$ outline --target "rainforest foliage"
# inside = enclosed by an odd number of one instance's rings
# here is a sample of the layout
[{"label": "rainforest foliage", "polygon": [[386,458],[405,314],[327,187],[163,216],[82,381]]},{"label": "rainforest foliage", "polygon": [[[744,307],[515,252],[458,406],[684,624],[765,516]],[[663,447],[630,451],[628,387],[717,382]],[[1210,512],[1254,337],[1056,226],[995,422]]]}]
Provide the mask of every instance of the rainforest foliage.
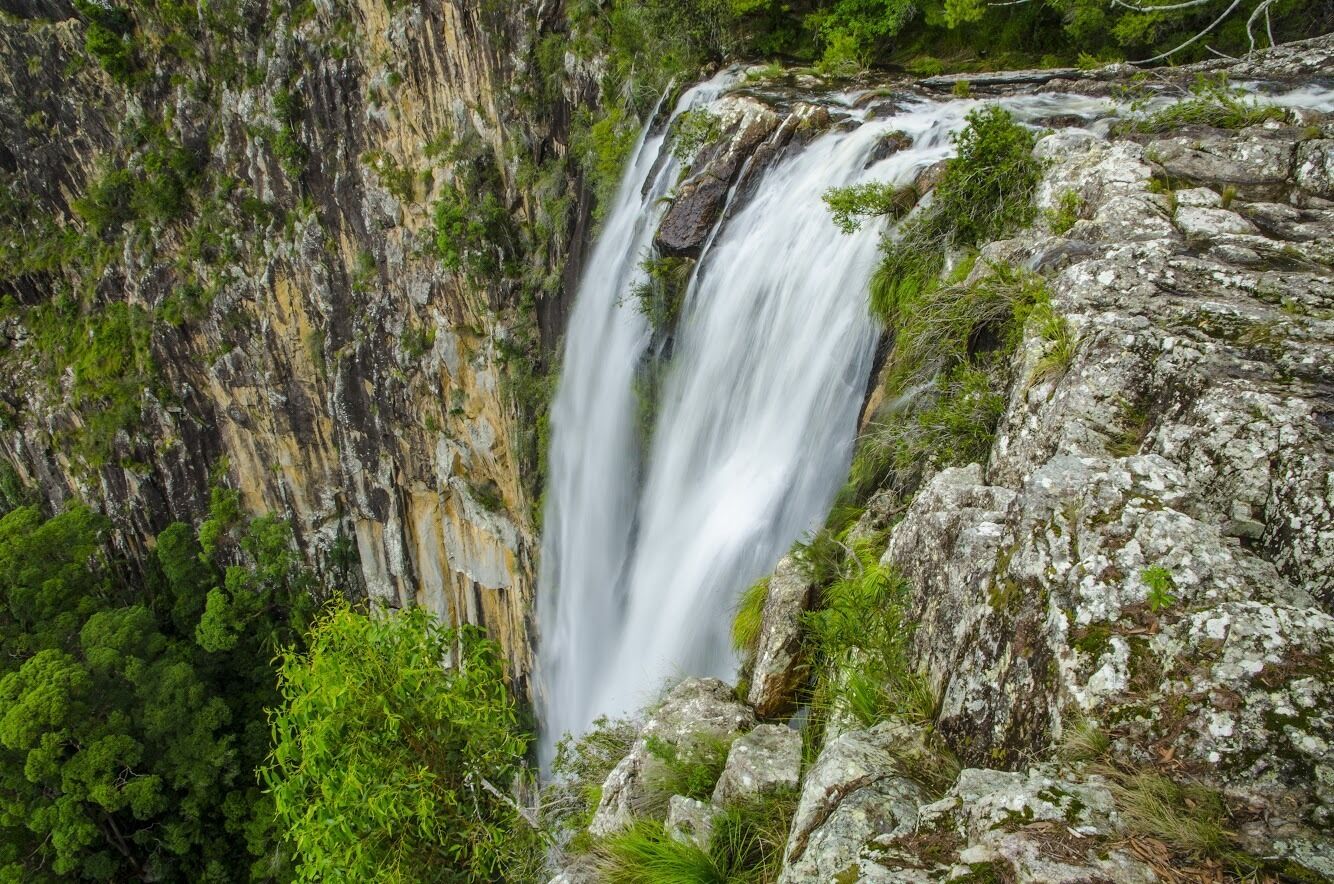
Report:
[{"label": "rainforest foliage", "polygon": [[163,530],[141,572],[104,551],[108,520],[79,506],[47,520],[31,505],[11,510],[0,525],[0,880],[128,879],[229,881],[247,877],[247,867],[260,880],[284,877],[286,854],[275,848],[272,808],[253,773],[270,749],[264,710],[278,699],[270,658],[281,647],[298,641],[314,601],[309,580],[291,551],[287,525],[274,519],[239,520],[225,491],[199,531],[180,523]]},{"label": "rainforest foliage", "polygon": [[522,772],[527,742],[520,729],[517,707],[505,689],[497,646],[472,627],[449,630],[421,608],[370,618],[341,605],[328,611],[311,630],[306,649],[290,647],[279,660],[282,701],[272,720],[276,747],[264,773],[287,839],[297,854],[298,881],[526,881],[538,878],[543,850],[537,827],[528,823],[509,791]]},{"label": "rainforest foliage", "polygon": [[265,881],[306,880],[527,880],[510,874],[535,863],[541,845],[507,796],[528,746],[493,646],[473,630],[449,631],[421,609],[394,616],[369,616],[340,603],[316,618],[323,590],[299,564],[286,523],[271,517],[243,519],[234,493],[219,489],[207,521],[164,529],[141,570],[106,551],[109,521],[81,506],[47,519],[33,506],[17,506],[0,519],[0,881],[113,880]]}]

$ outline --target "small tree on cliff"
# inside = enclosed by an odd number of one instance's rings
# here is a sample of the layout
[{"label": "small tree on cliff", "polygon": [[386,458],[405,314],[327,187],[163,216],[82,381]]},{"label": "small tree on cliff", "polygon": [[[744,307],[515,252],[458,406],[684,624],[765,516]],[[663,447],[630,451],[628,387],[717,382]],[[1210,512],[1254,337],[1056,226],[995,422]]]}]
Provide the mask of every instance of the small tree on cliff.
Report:
[{"label": "small tree on cliff", "polygon": [[541,857],[541,841],[506,792],[520,772],[528,739],[519,730],[515,704],[505,689],[496,646],[474,628],[447,629],[422,609],[372,617],[338,606],[312,628],[307,652],[289,651],[281,659],[282,706],[273,714],[274,751],[265,775],[287,838],[297,855],[297,877],[304,881],[518,881],[534,879]]}]

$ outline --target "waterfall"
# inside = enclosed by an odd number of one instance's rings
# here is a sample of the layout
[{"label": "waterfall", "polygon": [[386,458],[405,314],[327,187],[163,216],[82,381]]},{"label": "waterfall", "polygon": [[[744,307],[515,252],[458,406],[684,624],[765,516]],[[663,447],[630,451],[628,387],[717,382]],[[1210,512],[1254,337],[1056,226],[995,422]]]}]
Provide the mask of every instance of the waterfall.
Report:
[{"label": "waterfall", "polygon": [[[554,404],[538,603],[539,630],[538,694],[545,762],[559,734],[584,731],[598,715],[626,714],[653,700],[665,680],[677,674],[733,676],[737,662],[728,639],[734,604],[745,587],[768,572],[795,540],[820,524],[846,473],[879,331],[867,310],[867,289],[883,227],[872,222],[850,237],[837,231],[821,198],[827,188],[866,181],[912,182],[919,170],[951,154],[950,135],[980,101],[905,99],[891,117],[870,120],[844,96],[830,96],[849,121],[782,155],[710,241],[690,283],[648,453],[640,452],[633,379],[652,337],[648,323],[627,295],[644,274],[639,265],[650,247],[662,204],[681,171],[661,133],[641,136],[581,283],[567,335],[562,374]],[[1053,113],[1105,115],[1108,103],[1074,96],[1034,96],[1004,101],[1022,119]],[[673,115],[718,98],[736,78],[728,72],[685,93]],[[914,146],[873,162],[881,137],[898,129],[912,138]]]}]

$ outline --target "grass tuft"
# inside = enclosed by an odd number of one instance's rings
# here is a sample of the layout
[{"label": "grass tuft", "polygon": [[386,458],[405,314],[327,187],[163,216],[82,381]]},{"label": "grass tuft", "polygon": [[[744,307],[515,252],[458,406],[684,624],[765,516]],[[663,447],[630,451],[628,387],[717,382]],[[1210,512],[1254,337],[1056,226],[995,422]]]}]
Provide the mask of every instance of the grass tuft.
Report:
[{"label": "grass tuft", "polygon": [[734,650],[748,658],[753,658],[756,653],[761,632],[764,607],[768,597],[770,577],[765,577],[755,583],[743,593],[738,603],[732,624],[731,637]]},{"label": "grass tuft", "polygon": [[[1113,128],[1115,134],[1160,134],[1172,132],[1187,126],[1204,126],[1221,129],[1235,130],[1261,124],[1270,120],[1285,120],[1289,114],[1283,108],[1253,100],[1242,90],[1230,87],[1225,72],[1215,77],[1200,76],[1190,90],[1190,97],[1151,113],[1136,113]],[[1144,96],[1136,96],[1131,109],[1144,102]]]}]

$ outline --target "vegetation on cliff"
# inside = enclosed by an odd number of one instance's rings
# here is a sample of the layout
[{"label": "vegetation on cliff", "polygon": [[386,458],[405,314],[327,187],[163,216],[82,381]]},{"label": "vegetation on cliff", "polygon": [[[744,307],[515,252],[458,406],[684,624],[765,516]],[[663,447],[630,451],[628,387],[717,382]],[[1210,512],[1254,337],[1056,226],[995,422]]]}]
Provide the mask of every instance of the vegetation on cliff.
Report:
[{"label": "vegetation on cliff", "polygon": [[291,551],[286,525],[271,519],[235,522],[222,506],[198,532],[181,523],[164,530],[142,572],[103,551],[109,522],[81,506],[46,520],[34,507],[19,507],[0,520],[0,836],[0,878],[6,881],[168,879],[215,881],[283,879],[288,856],[277,844],[272,805],[254,774],[270,750],[265,710],[279,699],[270,659],[279,647],[301,641],[303,623],[314,604],[310,582]]},{"label": "vegetation on cliff", "polygon": [[450,631],[421,608],[369,618],[346,607],[335,607],[320,617],[311,630],[306,649],[288,648],[279,660],[281,704],[273,713],[274,750],[263,776],[273,798],[285,838],[295,854],[298,881],[526,881],[538,878],[542,859],[541,838],[509,793],[519,776],[528,741],[520,729],[517,706],[505,689],[497,647],[472,626]]},{"label": "vegetation on cliff", "polygon": [[315,617],[322,590],[298,563],[286,524],[271,517],[243,520],[232,493],[219,489],[209,518],[196,530],[179,523],[162,532],[142,574],[104,549],[108,520],[80,506],[48,519],[32,506],[18,507],[0,521],[0,880],[312,880],[457,881],[532,880],[542,859],[542,839],[509,795],[528,745],[494,647],[474,627],[448,631],[423,609],[374,617],[339,603]]}]

